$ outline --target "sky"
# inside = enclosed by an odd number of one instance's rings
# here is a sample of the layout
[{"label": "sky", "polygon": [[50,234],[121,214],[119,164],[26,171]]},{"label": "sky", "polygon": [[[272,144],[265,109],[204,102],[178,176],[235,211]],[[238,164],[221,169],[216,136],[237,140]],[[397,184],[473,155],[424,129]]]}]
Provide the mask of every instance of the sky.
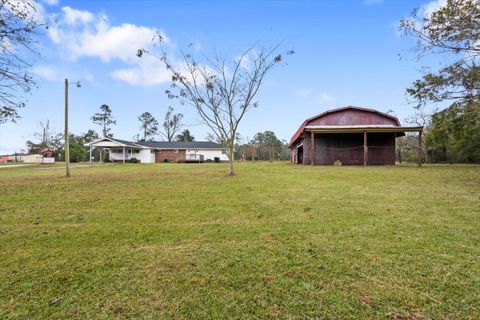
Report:
[{"label": "sky", "polygon": [[240,124],[239,131],[244,139],[251,139],[257,132],[271,130],[281,139],[289,140],[304,119],[333,108],[351,105],[376,109],[385,112],[391,109],[401,122],[413,112],[414,105],[405,94],[405,89],[422,75],[422,66],[431,65],[431,61],[419,60],[414,51],[415,41],[399,32],[398,23],[416,8],[428,12],[442,4],[444,0],[425,1],[417,0],[290,0],[185,1],[124,0],[98,1],[38,0],[40,18],[56,21],[38,41],[41,57],[31,62],[39,85],[28,94],[26,107],[20,110],[21,120],[0,126],[0,155],[25,150],[25,141],[37,139],[32,133],[39,131],[39,122],[49,120],[53,131],[62,132],[64,111],[64,79],[81,82],[82,88],[69,87],[69,131],[78,134],[91,129],[102,131],[90,119],[103,103],[109,105],[117,122],[111,131],[117,139],[131,140],[140,131],[138,116],[147,110],[161,122],[169,106],[183,114],[184,129],[189,129],[198,141],[205,139],[210,130],[201,122],[193,108],[168,99],[164,92],[169,86],[170,76],[160,62],[152,57],[138,59],[135,54],[138,48],[152,49],[152,36],[157,31],[164,35],[168,47],[174,55],[191,44],[196,54],[209,55],[215,50],[232,60],[256,42],[269,47],[281,42],[282,49],[296,51],[267,75],[258,95],[259,107],[250,110]]}]

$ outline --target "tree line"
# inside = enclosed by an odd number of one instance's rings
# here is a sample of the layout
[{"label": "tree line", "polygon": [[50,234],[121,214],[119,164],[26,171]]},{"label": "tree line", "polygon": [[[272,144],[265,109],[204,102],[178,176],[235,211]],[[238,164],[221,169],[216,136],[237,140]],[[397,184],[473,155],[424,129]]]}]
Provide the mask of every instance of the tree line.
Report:
[{"label": "tree line", "polygon": [[[290,154],[287,141],[278,139],[273,131],[269,131],[255,133],[253,139],[243,139],[237,134],[234,152],[235,160],[264,160],[273,161],[290,159]],[[164,141],[177,141],[182,142],[195,141],[195,138],[188,129],[181,130],[182,126],[181,120],[184,116],[180,113],[175,113],[173,107],[168,107],[161,128],[159,123],[151,113],[145,112],[138,116],[140,132],[134,136],[134,141],[155,141],[156,135]],[[94,128],[82,133],[69,135],[70,147],[70,158],[72,162],[78,162],[89,161],[89,150],[84,145],[102,137],[113,138],[112,128],[116,123],[112,110],[107,104],[100,105],[100,111],[91,117],[92,123],[100,127],[100,135]],[[64,160],[64,135],[53,131],[50,126],[50,120],[39,122],[39,130],[33,134],[37,141],[27,140],[26,145],[29,153],[36,154],[46,149],[50,149],[57,153],[57,160]],[[92,156],[96,162],[102,157],[108,161],[99,149],[94,149]],[[223,144],[213,134],[209,133],[205,140]]]},{"label": "tree line", "polygon": [[[415,10],[410,17],[402,20],[400,26],[401,31],[417,40],[415,49],[420,58],[435,56],[443,57],[448,63],[433,72],[430,67],[420,79],[416,80],[406,91],[415,103],[415,113],[406,120],[410,124],[424,126],[425,130],[423,151],[422,156],[424,161],[433,162],[480,163],[480,68],[478,61],[480,54],[480,0],[448,0],[444,5],[432,13]],[[408,134],[405,138],[397,139],[397,145],[400,158],[408,159],[417,157],[418,151],[415,140]]]}]

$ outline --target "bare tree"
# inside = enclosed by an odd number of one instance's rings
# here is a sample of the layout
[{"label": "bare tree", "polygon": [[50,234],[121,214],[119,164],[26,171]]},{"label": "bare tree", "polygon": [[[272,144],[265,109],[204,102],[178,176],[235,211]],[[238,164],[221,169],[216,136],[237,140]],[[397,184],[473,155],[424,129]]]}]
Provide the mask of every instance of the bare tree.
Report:
[{"label": "bare tree", "polygon": [[38,153],[45,149],[49,148],[55,151],[57,151],[64,146],[63,140],[63,136],[61,133],[57,133],[51,130],[48,118],[45,122],[39,122],[40,130],[33,133],[33,136],[37,138],[40,142],[37,143],[27,139],[26,143],[29,153]]},{"label": "bare tree", "polygon": [[[255,98],[266,74],[282,60],[283,56],[278,52],[280,44],[268,48],[257,46],[253,46],[244,51],[238,58],[229,60],[215,52],[211,57],[206,57],[199,61],[190,54],[181,52],[182,58],[181,64],[174,64],[161,45],[161,55],[151,53],[165,63],[166,67],[172,74],[172,80],[171,89],[166,91],[169,98],[179,99],[182,104],[188,104],[195,108],[203,123],[209,127],[219,140],[225,145],[229,159],[228,175],[234,175],[234,153],[235,143],[238,127],[248,110],[259,105]],[[139,49],[137,53],[139,57],[148,52],[144,49]],[[164,40],[159,36],[160,43]],[[295,52],[287,51],[289,55]]]},{"label": "bare tree", "polygon": [[0,124],[10,121],[14,122],[19,118],[18,109],[24,107],[25,104],[22,93],[27,93],[36,85],[31,70],[32,65],[29,61],[32,55],[37,56],[38,52],[35,46],[35,36],[38,36],[40,26],[45,26],[37,17],[38,6],[34,1],[0,0]]},{"label": "bare tree", "polygon": [[172,142],[175,136],[180,130],[182,126],[181,123],[181,119],[183,118],[183,114],[180,113],[174,114],[174,109],[171,107],[169,107],[165,116],[165,121],[164,119],[163,125],[164,131],[162,132],[161,133],[167,141]]},{"label": "bare tree", "polygon": [[[420,105],[415,108],[414,114],[410,116],[405,119],[405,123],[409,125],[420,127],[424,127],[424,133],[422,137],[421,145],[419,147],[418,143],[412,143],[410,137],[402,140],[412,145],[408,148],[413,149],[417,152],[421,151],[423,155],[423,161],[428,163],[428,148],[425,142],[425,137],[428,132],[432,119],[432,115],[426,111],[426,105]],[[434,113],[438,111],[438,109],[434,107]],[[411,136],[413,133],[407,133],[407,136]],[[421,148],[421,150],[418,149]]]}]

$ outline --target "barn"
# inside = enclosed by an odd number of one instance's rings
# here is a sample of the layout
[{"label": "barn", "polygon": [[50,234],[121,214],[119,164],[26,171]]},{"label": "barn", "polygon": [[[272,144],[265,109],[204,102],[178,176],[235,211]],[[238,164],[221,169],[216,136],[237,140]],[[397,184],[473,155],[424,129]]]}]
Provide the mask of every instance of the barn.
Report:
[{"label": "barn", "polygon": [[344,165],[395,165],[395,141],[397,137],[404,136],[406,132],[418,132],[419,152],[421,148],[422,134],[423,127],[402,127],[399,121],[395,116],[372,109],[350,106],[332,109],[305,120],[293,136],[289,144],[291,151],[291,161],[296,164],[327,165],[339,164]]}]

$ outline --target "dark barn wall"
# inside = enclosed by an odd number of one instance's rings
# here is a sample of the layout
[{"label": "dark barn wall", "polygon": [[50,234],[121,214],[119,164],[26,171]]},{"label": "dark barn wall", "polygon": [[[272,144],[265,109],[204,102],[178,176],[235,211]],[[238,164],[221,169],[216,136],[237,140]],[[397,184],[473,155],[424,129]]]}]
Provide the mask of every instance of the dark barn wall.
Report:
[{"label": "dark barn wall", "polygon": [[315,134],[315,150],[316,152],[315,163],[322,165],[333,165],[336,160],[340,160],[343,165],[359,165],[363,164],[363,133],[349,133],[337,134],[330,133],[326,134]]},{"label": "dark barn wall", "polygon": [[311,155],[311,144],[310,133],[306,132],[308,133],[304,133],[303,144],[303,164],[310,164],[311,162],[310,153]]},{"label": "dark barn wall", "polygon": [[[343,133],[339,134],[333,133],[326,133],[324,134],[315,134],[315,164],[322,165],[333,165],[335,161],[339,160],[344,165],[363,165],[364,150],[363,145],[363,133]],[[395,165],[395,133],[367,133],[368,159],[368,165]],[[308,137],[308,142],[304,142],[304,164],[310,164],[310,137]]]},{"label": "dark barn wall", "polygon": [[368,165],[395,165],[395,143],[396,133],[368,133],[367,139],[368,143]]}]

